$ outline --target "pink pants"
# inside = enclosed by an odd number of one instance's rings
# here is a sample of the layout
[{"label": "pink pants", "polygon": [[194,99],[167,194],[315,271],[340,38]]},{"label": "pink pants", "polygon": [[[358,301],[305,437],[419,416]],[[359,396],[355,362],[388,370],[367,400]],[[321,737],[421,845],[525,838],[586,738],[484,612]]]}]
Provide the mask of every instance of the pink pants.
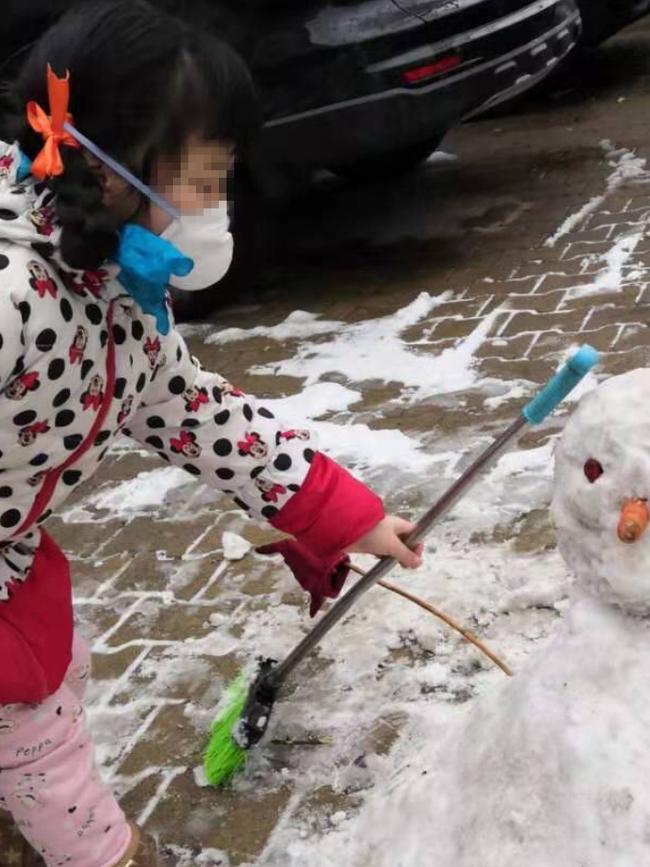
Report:
[{"label": "pink pants", "polygon": [[124,856],[130,841],[130,828],[122,811],[110,790],[99,778],[94,762],[94,748],[86,727],[81,701],[90,671],[90,652],[85,642],[75,636],[72,662],[62,686],[40,704],[0,705],[0,807],[9,811],[22,834],[43,857],[48,867],[113,867]]}]

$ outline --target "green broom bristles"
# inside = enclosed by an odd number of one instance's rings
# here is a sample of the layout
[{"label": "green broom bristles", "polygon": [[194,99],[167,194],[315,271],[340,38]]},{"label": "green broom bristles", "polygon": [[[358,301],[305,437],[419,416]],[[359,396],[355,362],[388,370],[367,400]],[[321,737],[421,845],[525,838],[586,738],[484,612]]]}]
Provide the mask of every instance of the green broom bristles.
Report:
[{"label": "green broom bristles", "polygon": [[210,739],[204,757],[204,767],[207,780],[212,786],[219,786],[228,782],[239,769],[243,767],[246,761],[247,751],[237,744],[232,737],[232,732],[240,718],[245,706],[250,684],[244,674],[240,674],[227,688],[224,699],[224,706],[213,724]]}]

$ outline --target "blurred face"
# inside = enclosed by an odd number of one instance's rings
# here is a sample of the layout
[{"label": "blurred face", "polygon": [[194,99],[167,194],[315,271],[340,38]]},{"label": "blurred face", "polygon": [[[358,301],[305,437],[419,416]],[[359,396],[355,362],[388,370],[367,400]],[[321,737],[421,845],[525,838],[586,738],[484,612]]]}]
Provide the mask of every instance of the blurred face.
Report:
[{"label": "blurred face", "polygon": [[[234,145],[229,142],[208,142],[193,134],[188,141],[180,158],[160,157],[153,166],[150,186],[174,205],[183,213],[195,213],[214,206],[227,198],[227,183],[234,164]],[[143,208],[140,194],[126,181],[86,151],[85,157],[99,178],[104,192],[104,201],[121,222],[135,220],[157,234],[161,234],[172,222],[169,215],[151,203]]]},{"label": "blurred face", "polygon": [[[227,198],[228,177],[232,170],[234,161],[234,146],[227,142],[207,142],[194,135],[188,142],[180,159],[159,158],[152,170],[151,186],[185,214],[195,213],[213,207]],[[148,227],[158,235],[171,223],[170,216],[152,204],[150,205]]]}]

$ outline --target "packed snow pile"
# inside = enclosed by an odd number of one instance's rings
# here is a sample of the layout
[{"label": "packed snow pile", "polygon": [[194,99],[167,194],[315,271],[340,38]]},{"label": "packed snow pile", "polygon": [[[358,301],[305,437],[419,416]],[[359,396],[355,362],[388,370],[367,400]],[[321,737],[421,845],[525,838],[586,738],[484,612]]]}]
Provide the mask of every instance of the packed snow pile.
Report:
[{"label": "packed snow pile", "polygon": [[249,552],[252,547],[251,543],[238,534],[229,531],[225,531],[222,536],[222,541],[223,555],[225,559],[235,561],[243,559]]},{"label": "packed snow pile", "polygon": [[341,823],[315,847],[294,839],[284,863],[389,867],[551,867],[630,867],[650,860],[650,704],[647,693],[650,658],[650,619],[637,615],[650,613],[650,533],[643,521],[633,542],[623,540],[620,520],[630,502],[644,504],[650,486],[650,370],[638,370],[610,380],[584,397],[568,424],[557,452],[553,514],[563,555],[575,571],[577,581],[568,613],[556,634],[513,679],[485,693],[465,714],[423,710],[409,736],[400,741],[383,778],[379,767],[376,787],[357,816]]}]

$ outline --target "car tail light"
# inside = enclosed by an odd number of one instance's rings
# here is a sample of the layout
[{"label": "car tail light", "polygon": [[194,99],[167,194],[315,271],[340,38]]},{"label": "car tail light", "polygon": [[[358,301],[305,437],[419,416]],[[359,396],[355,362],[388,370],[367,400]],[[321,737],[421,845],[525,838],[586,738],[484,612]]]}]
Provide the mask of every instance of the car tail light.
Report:
[{"label": "car tail light", "polygon": [[410,84],[416,84],[457,67],[461,62],[461,57],[457,55],[450,55],[432,63],[407,70],[402,73],[402,78],[405,83]]}]

